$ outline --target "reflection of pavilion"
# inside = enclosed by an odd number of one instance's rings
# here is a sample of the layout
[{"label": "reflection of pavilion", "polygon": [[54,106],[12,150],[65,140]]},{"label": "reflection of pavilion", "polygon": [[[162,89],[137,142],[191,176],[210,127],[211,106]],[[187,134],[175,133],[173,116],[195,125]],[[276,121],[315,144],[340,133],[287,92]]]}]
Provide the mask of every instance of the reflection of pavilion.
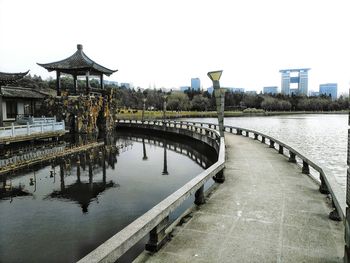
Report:
[{"label": "reflection of pavilion", "polygon": [[[79,204],[83,213],[88,212],[88,207],[92,200],[96,199],[102,193],[110,188],[117,187],[118,185],[112,181],[107,182],[106,179],[107,173],[106,171],[108,167],[115,168],[117,149],[115,146],[115,142],[113,139],[111,144],[97,147],[85,152],[82,152],[76,155],[68,156],[70,157],[59,161],[60,167],[60,189],[53,192],[48,196],[51,198],[55,198],[71,200]],[[77,179],[74,184],[66,185],[65,178],[65,174],[72,172],[72,167],[76,166],[76,177]],[[81,170],[85,171],[88,167],[88,182],[83,182],[81,179]],[[102,180],[94,178],[94,174],[97,174],[102,172]]]},{"label": "reflection of pavilion", "polygon": [[24,190],[24,186],[20,185],[17,187],[12,186],[12,184],[7,184],[7,179],[5,175],[2,179],[2,181],[0,189],[0,200],[12,199],[12,198],[20,196],[28,196],[33,195]]},{"label": "reflection of pavilion", "polygon": [[88,207],[91,201],[96,198],[100,194],[106,190],[113,187],[117,186],[113,181],[107,182],[104,174],[102,182],[93,182],[92,170],[89,169],[89,182],[83,183],[80,179],[80,175],[77,174],[77,181],[73,184],[65,187],[64,170],[62,166],[60,168],[61,189],[50,194],[50,198],[59,198],[71,200],[78,203],[81,207],[83,212],[84,213],[88,212]]}]

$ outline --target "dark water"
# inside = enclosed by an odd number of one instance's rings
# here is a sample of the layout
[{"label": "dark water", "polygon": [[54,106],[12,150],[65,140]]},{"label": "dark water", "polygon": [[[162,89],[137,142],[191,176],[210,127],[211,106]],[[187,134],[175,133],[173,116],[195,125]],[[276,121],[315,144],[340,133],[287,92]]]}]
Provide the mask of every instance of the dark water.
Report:
[{"label": "dark water", "polygon": [[201,143],[194,143],[182,138],[165,138],[153,134],[143,135],[136,133],[118,132],[103,145],[81,153],[60,158],[43,165],[26,169],[11,175],[1,176],[0,189],[0,262],[73,262],[81,258],[183,185],[202,171],[214,161],[214,152]]}]

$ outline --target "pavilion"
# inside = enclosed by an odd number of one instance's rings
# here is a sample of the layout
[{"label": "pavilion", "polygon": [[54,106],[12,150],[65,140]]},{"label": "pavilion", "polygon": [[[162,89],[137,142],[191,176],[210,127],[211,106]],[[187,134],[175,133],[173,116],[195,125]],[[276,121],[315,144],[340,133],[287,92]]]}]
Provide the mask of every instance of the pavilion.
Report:
[{"label": "pavilion", "polygon": [[61,73],[65,74],[69,74],[73,76],[73,85],[74,93],[77,94],[77,76],[86,76],[86,95],[89,95],[91,91],[89,80],[90,76],[100,76],[100,87],[102,91],[104,89],[103,80],[103,75],[109,76],[118,70],[112,70],[102,66],[95,62],[86,55],[83,51],[83,46],[80,44],[77,45],[77,50],[74,54],[67,58],[60,61],[44,64],[37,63],[38,65],[43,67],[49,71],[56,71],[56,86],[57,96],[61,96],[61,84],[60,79]]}]

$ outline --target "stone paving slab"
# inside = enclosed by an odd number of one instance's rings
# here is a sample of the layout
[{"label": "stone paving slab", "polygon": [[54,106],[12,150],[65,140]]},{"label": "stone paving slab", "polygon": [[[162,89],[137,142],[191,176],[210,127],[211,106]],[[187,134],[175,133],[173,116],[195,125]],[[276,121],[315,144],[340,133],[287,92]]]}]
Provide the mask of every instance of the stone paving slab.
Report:
[{"label": "stone paving slab", "polygon": [[245,137],[225,133],[227,161],[225,171],[226,181],[207,199],[205,204],[197,208],[190,216],[190,220],[175,229],[171,240],[158,253],[152,254],[146,251],[134,261],[139,263],[144,262],[342,262],[344,247],[344,230],[342,222],[336,222],[328,219],[328,215],[331,210],[330,201],[327,196],[320,193],[316,184],[310,177],[301,173],[301,169],[294,164],[288,162],[287,158],[266,145]]}]

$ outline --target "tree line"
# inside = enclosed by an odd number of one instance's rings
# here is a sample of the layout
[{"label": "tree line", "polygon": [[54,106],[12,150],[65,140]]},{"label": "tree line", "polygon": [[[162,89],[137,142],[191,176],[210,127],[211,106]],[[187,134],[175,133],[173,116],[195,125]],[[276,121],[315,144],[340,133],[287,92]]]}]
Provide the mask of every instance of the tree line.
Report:
[{"label": "tree line", "polygon": [[[154,89],[128,88],[109,84],[104,87],[114,89],[116,103],[119,108],[142,109],[145,98],[146,100],[145,104],[147,109],[162,110],[164,99],[167,101],[167,109],[175,111],[184,111],[188,110],[197,111],[211,111],[216,109],[215,102],[215,95],[211,94],[206,91],[189,89],[183,92],[177,91],[164,91],[160,89],[152,88]],[[225,110],[242,110],[250,108],[262,109],[268,111],[326,111],[345,110],[349,108],[349,99],[342,96],[333,101],[329,96],[322,95],[317,97],[309,97],[297,95],[293,95],[289,96],[280,94],[273,95],[257,94],[250,94],[227,91],[225,94]],[[56,80],[52,78],[44,80],[39,76],[29,74],[26,76],[15,85],[42,90],[42,91],[49,90],[54,91],[56,86]],[[73,89],[73,78],[64,75],[61,79],[61,85],[63,89],[69,90]],[[100,88],[99,81],[95,79],[91,79],[90,86],[94,88]],[[85,85],[85,80],[78,80],[78,87],[84,89]]]}]

